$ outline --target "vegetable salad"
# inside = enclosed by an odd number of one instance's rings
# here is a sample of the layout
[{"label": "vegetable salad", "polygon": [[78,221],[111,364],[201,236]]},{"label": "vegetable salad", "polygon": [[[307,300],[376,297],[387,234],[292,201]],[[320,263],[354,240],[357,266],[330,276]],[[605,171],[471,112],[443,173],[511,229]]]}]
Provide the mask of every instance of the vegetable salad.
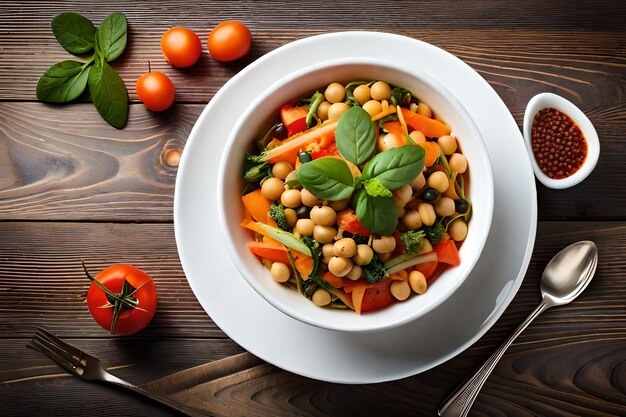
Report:
[{"label": "vegetable salad", "polygon": [[296,102],[284,104],[276,123],[259,138],[255,151],[247,154],[243,171],[244,187],[242,199],[246,214],[241,226],[254,232],[247,248],[260,258],[274,280],[294,289],[317,305],[354,310],[359,313],[384,307],[422,294],[444,270],[461,264],[458,248],[466,238],[472,205],[465,192],[468,164],[450,127],[407,89],[381,81],[355,81],[345,85],[335,82]]}]

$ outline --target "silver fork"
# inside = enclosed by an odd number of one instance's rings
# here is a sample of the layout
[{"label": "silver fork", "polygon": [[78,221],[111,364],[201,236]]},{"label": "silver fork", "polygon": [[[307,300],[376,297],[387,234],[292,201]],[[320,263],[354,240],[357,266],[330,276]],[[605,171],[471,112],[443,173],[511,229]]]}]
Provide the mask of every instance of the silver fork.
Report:
[{"label": "silver fork", "polygon": [[47,356],[70,373],[84,380],[91,381],[95,380],[110,383],[122,387],[151,399],[174,410],[189,416],[207,416],[211,415],[202,410],[192,407],[169,398],[158,395],[123,380],[107,372],[101,365],[100,360],[63,341],[44,329],[38,328],[28,346],[39,351]]}]

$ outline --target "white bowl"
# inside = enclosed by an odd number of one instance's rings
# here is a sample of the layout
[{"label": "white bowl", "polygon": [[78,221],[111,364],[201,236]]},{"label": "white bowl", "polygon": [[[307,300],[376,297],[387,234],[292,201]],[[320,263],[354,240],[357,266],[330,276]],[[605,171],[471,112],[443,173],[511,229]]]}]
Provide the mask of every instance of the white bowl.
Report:
[{"label": "white bowl", "polygon": [[[558,95],[551,93],[540,93],[532,98],[527,105],[525,112],[523,124],[523,135],[535,175],[542,184],[550,188],[557,189],[563,189],[571,187],[578,184],[582,181],[592,172],[596,165],[599,158],[600,150],[600,145],[597,133],[593,125],[586,115],[575,105],[566,99]],[[588,145],[587,154],[582,166],[571,176],[561,179],[555,179],[551,178],[542,172],[538,165],[532,148],[531,131],[534,118],[539,111],[548,108],[553,108],[563,113],[568,116],[577,124],[584,136]]]},{"label": "white bowl", "polygon": [[[298,320],[321,328],[350,332],[365,332],[395,327],[418,318],[434,308],[451,295],[467,277],[479,258],[491,226],[494,197],[493,179],[490,161],[479,131],[465,109],[444,87],[416,69],[408,73],[394,68],[393,64],[371,59],[353,57],[328,61],[311,66],[278,80],[255,99],[241,115],[226,143],[219,170],[218,187],[218,209],[223,236],[226,246],[238,269],[247,281],[265,300],[284,313]],[[277,116],[280,106],[303,96],[332,82],[347,82],[356,80],[384,80],[394,85],[406,87],[427,104],[452,127],[452,134],[456,135],[469,164],[469,197],[473,205],[473,213],[467,237],[460,249],[461,265],[449,269],[431,285],[426,293],[380,310],[359,315],[351,311],[320,308],[296,292],[274,281],[258,259],[245,246],[251,239],[250,233],[239,225],[244,217],[241,196],[242,182],[241,175],[245,153],[252,149],[252,145]]]}]

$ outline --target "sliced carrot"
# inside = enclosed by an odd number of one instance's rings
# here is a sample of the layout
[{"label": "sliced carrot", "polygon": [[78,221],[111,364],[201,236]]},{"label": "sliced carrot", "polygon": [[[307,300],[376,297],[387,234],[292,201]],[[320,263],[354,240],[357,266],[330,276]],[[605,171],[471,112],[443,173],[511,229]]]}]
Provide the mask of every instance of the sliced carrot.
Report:
[{"label": "sliced carrot", "polygon": [[354,287],[352,291],[352,298],[355,309],[355,311],[359,314],[366,311],[372,310],[386,306],[392,303],[394,299],[390,291],[389,286],[391,282],[389,279],[385,279],[374,284],[363,283]]},{"label": "sliced carrot", "polygon": [[269,149],[263,158],[273,164],[282,154],[296,151],[309,142],[320,136],[334,132],[337,125],[337,121],[331,121],[314,128],[313,128],[303,133],[295,135],[284,140],[281,145],[271,149]]},{"label": "sliced carrot", "polygon": [[347,278],[341,277],[339,277],[327,271],[322,275],[321,280],[331,285],[336,288],[342,288],[349,285],[354,283],[355,282]]},{"label": "sliced carrot", "polygon": [[262,195],[261,189],[257,189],[241,197],[244,205],[249,212],[255,220],[263,223],[267,223],[267,216],[270,209],[271,201]]},{"label": "sliced carrot", "polygon": [[265,242],[260,242],[252,241],[247,243],[247,247],[252,253],[262,258],[267,259],[273,262],[281,262],[289,266],[289,259],[287,253],[285,249],[282,245],[278,246]]},{"label": "sliced carrot", "polygon": [[449,239],[447,240],[443,240],[433,245],[433,248],[437,254],[438,260],[439,262],[448,264],[452,266],[458,266],[461,262],[460,256],[455,241]]},{"label": "sliced carrot", "polygon": [[426,279],[428,279],[438,267],[438,261],[431,261],[433,262],[428,262],[415,265],[413,268],[415,270],[423,273]]},{"label": "sliced carrot", "polygon": [[425,152],[425,159],[424,163],[426,167],[430,167],[436,162],[439,156],[439,147],[437,143],[427,141],[425,142],[418,142],[417,145],[423,148]]},{"label": "sliced carrot", "polygon": [[411,111],[405,108],[401,108],[402,115],[407,125],[414,129],[422,132],[425,136],[433,138],[438,138],[438,137],[450,134],[451,128],[446,124]]},{"label": "sliced carrot", "polygon": [[261,235],[266,236],[268,236],[268,233],[254,221],[249,219],[245,219],[241,222],[241,226]]},{"label": "sliced carrot", "polygon": [[383,124],[383,129],[384,129],[393,134],[399,139],[403,139],[405,137],[404,134],[404,130],[401,124],[397,121],[391,121]]},{"label": "sliced carrot", "polygon": [[292,255],[294,259],[294,263],[296,268],[302,277],[303,279],[307,279],[311,274],[313,270],[314,266],[314,262],[313,258],[302,253],[298,251],[291,250]]},{"label": "sliced carrot", "polygon": [[350,309],[355,310],[354,304],[353,304],[351,295],[346,293],[341,289],[336,289],[332,291],[335,296],[336,296],[347,305]]},{"label": "sliced carrot", "polygon": [[309,110],[306,106],[293,107],[289,105],[285,105],[281,107],[280,112],[281,121],[285,127],[299,120],[299,119],[306,118],[308,114]]}]

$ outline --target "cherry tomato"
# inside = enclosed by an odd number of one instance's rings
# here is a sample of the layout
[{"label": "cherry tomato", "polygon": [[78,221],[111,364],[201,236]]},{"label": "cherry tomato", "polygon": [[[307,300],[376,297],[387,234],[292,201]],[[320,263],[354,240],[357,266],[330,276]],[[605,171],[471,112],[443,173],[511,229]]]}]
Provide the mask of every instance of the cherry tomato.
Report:
[{"label": "cherry tomato", "polygon": [[173,27],[166,31],[161,38],[161,47],[163,55],[168,62],[175,67],[181,68],[190,66],[197,62],[202,52],[202,46],[201,41],[197,34],[187,28],[179,27]]},{"label": "cherry tomato", "polygon": [[[90,313],[100,326],[114,334],[121,335],[133,334],[145,328],[151,321],[155,313],[157,305],[157,296],[155,284],[151,277],[141,270],[129,265],[118,264],[109,267],[101,271],[93,280],[87,293],[87,302]],[[117,303],[121,303],[121,308],[115,318],[115,307]],[[101,286],[107,288],[106,292]]]},{"label": "cherry tomato", "polygon": [[220,23],[210,32],[207,43],[209,52],[214,59],[220,61],[232,61],[240,58],[244,56],[249,52],[251,45],[251,34],[249,29],[242,23],[238,21],[231,20]]},{"label": "cherry tomato", "polygon": [[151,71],[141,76],[136,83],[136,89],[138,97],[145,105],[150,110],[158,112],[168,109],[173,104],[175,92],[174,85],[168,76],[158,71]]}]

